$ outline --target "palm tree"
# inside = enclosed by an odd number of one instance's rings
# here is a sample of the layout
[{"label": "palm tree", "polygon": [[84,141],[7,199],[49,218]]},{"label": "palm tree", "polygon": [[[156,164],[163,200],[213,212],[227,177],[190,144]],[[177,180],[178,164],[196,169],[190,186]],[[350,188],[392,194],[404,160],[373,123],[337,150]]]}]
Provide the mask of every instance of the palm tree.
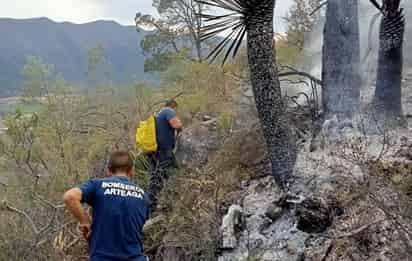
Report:
[{"label": "palm tree", "polygon": [[400,8],[400,0],[383,0],[381,6],[374,0],[370,0],[381,12],[383,16],[380,26],[379,43],[379,52],[377,78],[375,93],[373,102],[375,106],[378,115],[384,115],[386,120],[393,122],[402,119],[401,85],[403,66],[403,46],[405,27],[405,21],[402,8]]},{"label": "palm tree", "polygon": [[291,135],[291,130],[287,128],[286,120],[284,116],[285,106],[282,96],[275,56],[273,22],[275,0],[197,0],[201,3],[224,9],[230,13],[221,15],[213,15],[203,14],[206,24],[202,30],[202,39],[207,40],[225,31],[229,32],[210,54],[209,58],[213,60],[221,53],[225,53],[223,60],[223,64],[230,55],[235,56],[247,34],[247,50],[252,86],[259,118],[261,123],[272,165],[272,174],[280,187],[285,188],[292,173],[296,158],[296,147]]},{"label": "palm tree", "polygon": [[323,83],[322,92],[322,98],[324,111],[327,118],[334,115],[351,118],[360,108],[360,86],[361,84],[359,71],[360,67],[360,43],[358,13],[358,0],[328,0],[327,4],[326,19],[324,30],[323,55],[323,60],[322,79]]}]

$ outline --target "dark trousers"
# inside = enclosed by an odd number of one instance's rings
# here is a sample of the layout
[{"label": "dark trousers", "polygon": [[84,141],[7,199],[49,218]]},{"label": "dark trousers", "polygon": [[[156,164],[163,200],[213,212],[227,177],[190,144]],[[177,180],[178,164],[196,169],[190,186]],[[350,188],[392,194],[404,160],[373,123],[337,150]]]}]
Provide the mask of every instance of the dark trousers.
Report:
[{"label": "dark trousers", "polygon": [[151,168],[150,171],[150,182],[148,190],[148,194],[151,202],[151,211],[153,212],[157,206],[158,196],[160,192],[163,188],[165,183],[169,178],[171,169],[177,168],[177,163],[173,151],[159,151],[149,156]]}]

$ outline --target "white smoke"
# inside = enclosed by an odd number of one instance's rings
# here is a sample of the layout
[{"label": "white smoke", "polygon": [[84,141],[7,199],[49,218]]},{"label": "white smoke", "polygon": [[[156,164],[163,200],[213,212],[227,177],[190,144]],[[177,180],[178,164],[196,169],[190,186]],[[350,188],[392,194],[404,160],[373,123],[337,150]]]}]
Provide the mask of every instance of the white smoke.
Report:
[{"label": "white smoke", "polygon": [[[374,90],[376,76],[378,53],[378,41],[379,26],[381,17],[380,15],[371,28],[371,23],[373,18],[379,11],[371,4],[369,0],[360,0],[359,13],[360,36],[361,52],[361,75],[363,84],[362,87],[362,96],[365,103],[369,101]],[[323,9],[322,17],[312,32],[305,36],[305,56],[299,69],[305,71],[321,80],[322,62],[323,29],[324,27],[324,11]],[[404,9],[406,20],[406,28],[404,44],[404,76],[412,74],[412,1],[408,0],[404,0],[401,5]],[[302,86],[303,91],[308,92],[308,89]],[[373,31],[369,40],[369,33],[371,29]]]}]

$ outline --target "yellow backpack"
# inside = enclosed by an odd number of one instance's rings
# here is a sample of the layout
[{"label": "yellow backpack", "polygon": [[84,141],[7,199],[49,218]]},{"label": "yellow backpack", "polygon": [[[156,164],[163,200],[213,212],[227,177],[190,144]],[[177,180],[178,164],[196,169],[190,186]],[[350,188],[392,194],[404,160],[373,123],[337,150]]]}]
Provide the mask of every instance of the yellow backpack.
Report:
[{"label": "yellow backpack", "polygon": [[136,143],[137,147],[141,149],[144,153],[149,153],[156,152],[158,146],[156,136],[156,126],[155,119],[154,115],[151,115],[147,120],[143,121],[140,122],[138,127],[136,131]]}]

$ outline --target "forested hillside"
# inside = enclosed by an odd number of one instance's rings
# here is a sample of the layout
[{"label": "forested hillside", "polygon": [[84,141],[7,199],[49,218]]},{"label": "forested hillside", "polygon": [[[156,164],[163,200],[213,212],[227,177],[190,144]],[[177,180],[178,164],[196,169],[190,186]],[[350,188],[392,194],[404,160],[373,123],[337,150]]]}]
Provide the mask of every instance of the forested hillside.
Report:
[{"label": "forested hillside", "polygon": [[108,70],[115,84],[126,84],[135,80],[154,79],[153,76],[144,74],[144,56],[139,45],[146,32],[142,30],[136,33],[136,28],[132,26],[123,26],[111,21],[99,21],[85,24],[57,23],[46,18],[18,20],[0,18],[0,96],[9,96],[18,93],[22,84],[22,68],[29,56],[40,57],[44,63],[54,65],[56,71],[61,73],[65,80],[77,85],[87,85],[88,77],[88,51],[100,45],[104,48]]}]

